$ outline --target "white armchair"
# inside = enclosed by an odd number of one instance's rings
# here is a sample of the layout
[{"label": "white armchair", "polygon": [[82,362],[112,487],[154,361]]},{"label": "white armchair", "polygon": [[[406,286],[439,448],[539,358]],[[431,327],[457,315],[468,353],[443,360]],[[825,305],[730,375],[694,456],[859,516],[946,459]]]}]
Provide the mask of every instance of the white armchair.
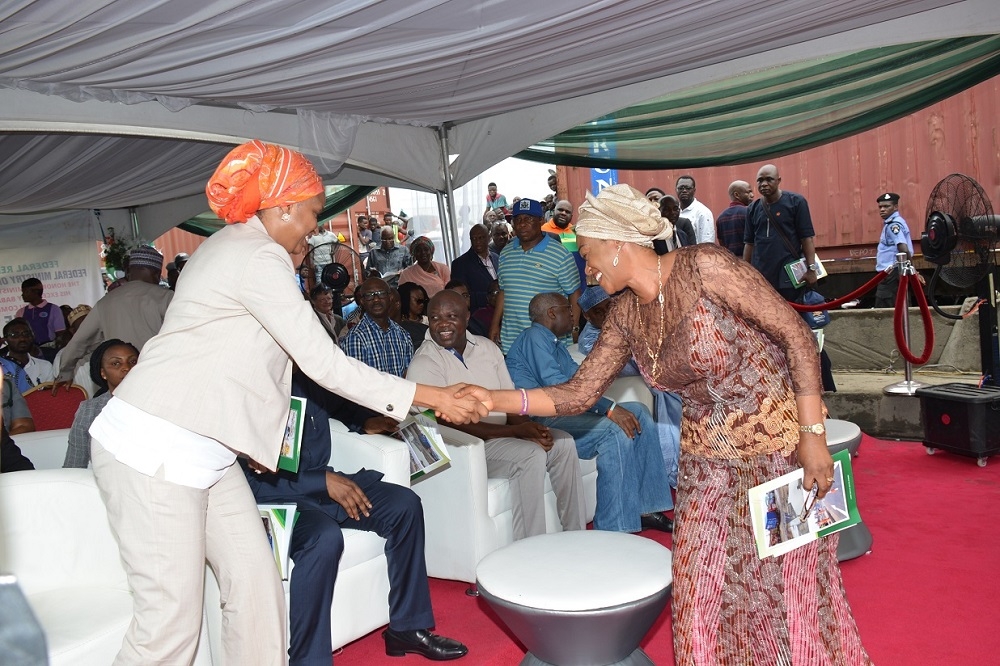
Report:
[{"label": "white armchair", "polygon": [[68,446],[69,427],[61,429],[38,431],[18,434],[12,437],[21,451],[33,464],[36,470],[49,469],[58,469],[62,467]]},{"label": "white armchair", "polygon": [[[427,569],[429,576],[472,583],[476,581],[476,566],[484,556],[513,542],[513,512],[509,478],[487,478],[484,442],[480,439],[445,426],[439,426],[451,457],[451,467],[413,485],[413,489],[422,500],[425,519]],[[653,411],[652,395],[640,376],[617,379],[606,394],[618,402],[640,401]],[[580,460],[587,521],[592,521],[596,508],[597,460]],[[554,491],[546,474],[545,497],[546,525],[548,533],[561,531]]]},{"label": "white armchair", "polygon": [[[13,573],[46,634],[49,661],[52,666],[105,666],[113,661],[132,616],[132,600],[116,542],[111,532],[104,503],[101,499],[91,469],[50,469],[0,474],[0,572]],[[203,620],[202,638],[195,663],[201,666],[212,663],[206,640]]]},{"label": "white armchair", "polygon": [[[388,598],[389,586],[386,558],[384,552],[385,540],[373,533],[356,530],[344,529],[345,548],[341,561],[332,606],[331,631],[334,650],[388,623]],[[333,443],[330,465],[339,471],[353,473],[363,468],[381,470],[386,481],[409,487],[409,453],[405,444],[393,438],[375,435],[360,435],[350,432],[338,421],[330,420]],[[215,664],[224,664],[221,635],[222,617],[218,584],[210,568],[206,566],[206,605],[212,656]],[[286,602],[289,588],[286,581]]]},{"label": "white armchair", "polygon": [[[487,478],[484,442],[480,439],[439,424],[451,461],[451,466],[413,485],[413,489],[422,500],[425,519],[426,546],[425,551],[429,576],[475,583],[475,566],[484,556],[513,542],[513,512],[509,478]],[[581,460],[587,521],[592,520],[596,505],[596,461]],[[547,532],[561,532],[554,491],[546,474],[545,499]]]}]

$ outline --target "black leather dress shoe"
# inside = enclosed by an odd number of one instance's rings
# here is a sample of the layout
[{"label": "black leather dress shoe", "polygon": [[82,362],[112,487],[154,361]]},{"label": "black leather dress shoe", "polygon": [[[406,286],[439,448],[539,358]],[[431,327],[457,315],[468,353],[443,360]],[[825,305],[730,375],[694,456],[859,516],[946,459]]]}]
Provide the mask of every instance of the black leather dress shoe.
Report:
[{"label": "black leather dress shoe", "polygon": [[430,660],[441,661],[457,659],[468,653],[468,648],[456,640],[434,634],[426,630],[397,631],[387,628],[382,634],[385,642],[386,654],[390,656],[403,656],[407,653],[418,654]]},{"label": "black leather dress shoe", "polygon": [[643,529],[654,529],[666,532],[673,532],[673,521],[661,512],[656,513],[647,514],[641,516],[641,525]]}]

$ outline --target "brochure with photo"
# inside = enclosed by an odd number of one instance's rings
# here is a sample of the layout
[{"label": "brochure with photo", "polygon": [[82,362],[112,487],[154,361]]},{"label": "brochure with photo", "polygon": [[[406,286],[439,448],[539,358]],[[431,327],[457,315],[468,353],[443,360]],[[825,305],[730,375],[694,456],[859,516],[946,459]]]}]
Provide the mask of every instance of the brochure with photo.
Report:
[{"label": "brochure with photo", "polygon": [[815,499],[816,490],[803,488],[803,470],[799,469],[750,489],[747,494],[758,555],[761,559],[786,553],[808,543],[856,524],[861,521],[857,507],[854,480],[849,452],[845,450],[833,455],[835,467],[833,486],[823,499]]},{"label": "brochure with photo", "polygon": [[417,482],[436,471],[450,465],[450,459],[447,453],[443,438],[437,428],[433,412],[428,411],[412,415],[402,422],[394,436],[407,444],[410,452],[410,465],[411,483]]},{"label": "brochure with photo", "polygon": [[[799,288],[805,284],[805,274],[809,271],[804,257],[785,265],[784,268],[794,288]],[[817,267],[817,279],[826,277],[828,274],[820,259],[816,256],[815,260]]]},{"label": "brochure with photo", "polygon": [[282,580],[287,580],[289,576],[289,547],[292,531],[297,514],[297,504],[257,504],[258,508],[271,549]]},{"label": "brochure with photo", "polygon": [[294,473],[298,472],[306,406],[307,399],[291,396],[289,411],[287,417],[278,464],[278,468]]}]

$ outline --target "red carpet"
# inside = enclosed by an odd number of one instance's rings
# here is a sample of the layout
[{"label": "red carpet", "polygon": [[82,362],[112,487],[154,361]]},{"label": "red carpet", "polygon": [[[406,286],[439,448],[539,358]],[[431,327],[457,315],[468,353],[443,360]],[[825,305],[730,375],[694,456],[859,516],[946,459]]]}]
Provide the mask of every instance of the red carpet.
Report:
[{"label": "red carpet", "polygon": [[[997,627],[1000,559],[1000,533],[997,528],[997,509],[1000,505],[1000,458],[992,460],[986,468],[979,468],[973,459],[940,452],[929,457],[921,444],[881,441],[865,436],[855,467],[861,515],[874,537],[873,553],[841,564],[848,596],[865,645],[878,666],[912,665],[963,666],[996,663],[1000,660],[1000,631]],[[431,587],[438,632],[466,642],[471,653],[457,664],[504,666],[518,664],[525,651],[481,600],[464,595],[466,584],[432,579]],[[386,657],[379,631],[345,647],[335,658],[336,665],[390,665],[430,663],[416,656],[403,659]],[[669,606],[641,644],[653,662],[665,666],[673,663]],[[647,531],[642,534],[669,546],[669,536]]]}]

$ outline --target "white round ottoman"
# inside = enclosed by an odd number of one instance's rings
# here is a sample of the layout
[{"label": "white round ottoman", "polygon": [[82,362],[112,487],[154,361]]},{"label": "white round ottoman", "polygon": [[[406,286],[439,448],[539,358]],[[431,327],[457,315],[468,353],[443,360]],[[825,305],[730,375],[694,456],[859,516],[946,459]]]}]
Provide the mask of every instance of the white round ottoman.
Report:
[{"label": "white round ottoman", "polygon": [[[852,458],[858,455],[858,451],[862,438],[862,430],[855,424],[848,421],[836,419],[826,419],[825,423],[827,430],[827,445],[831,454],[843,450],[848,450]],[[873,536],[863,521],[859,523],[840,532],[837,553],[838,562],[841,562],[855,558],[870,552],[873,542]]]},{"label": "white round ottoman", "polygon": [[862,432],[859,426],[851,422],[838,419],[826,419],[825,422],[828,448],[831,454],[845,449],[849,451],[852,457],[857,457],[862,438]]},{"label": "white round ottoman", "polygon": [[630,534],[590,530],[554,533],[527,538],[488,554],[477,566],[477,584],[481,594],[529,651],[521,665],[593,666],[653,664],[637,645],[669,601],[672,579],[670,550],[651,540]]}]

